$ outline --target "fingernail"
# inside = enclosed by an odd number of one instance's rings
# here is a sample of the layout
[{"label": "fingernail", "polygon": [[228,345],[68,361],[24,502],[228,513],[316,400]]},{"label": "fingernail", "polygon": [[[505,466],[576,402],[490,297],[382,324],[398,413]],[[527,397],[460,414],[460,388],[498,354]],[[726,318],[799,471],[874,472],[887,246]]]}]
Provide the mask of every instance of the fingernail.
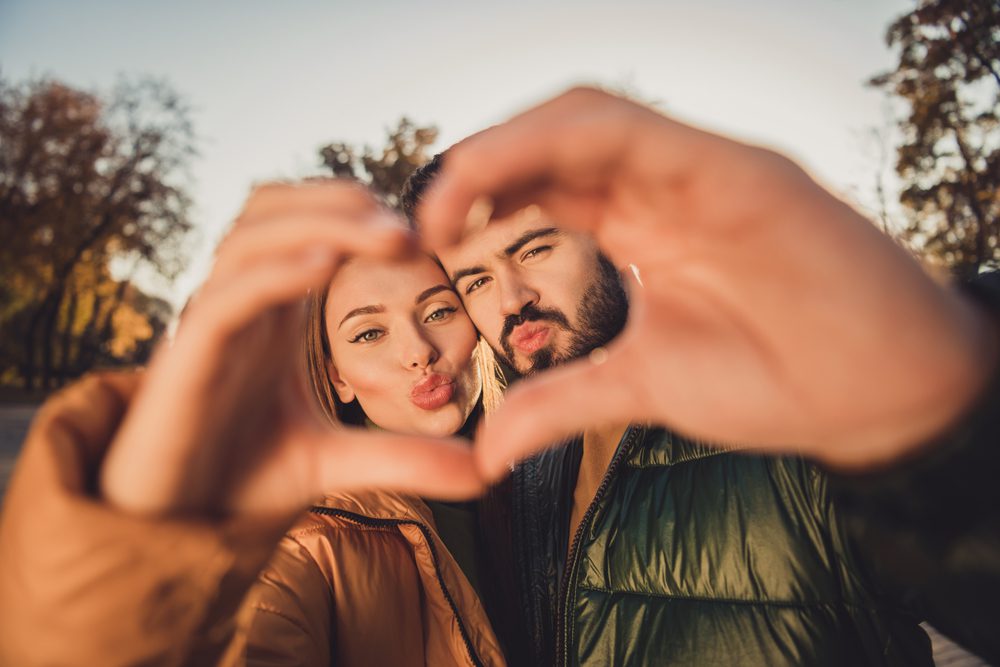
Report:
[{"label": "fingernail", "polygon": [[536,223],[542,216],[542,209],[536,204],[530,204],[522,209],[520,215],[521,221],[527,223]]},{"label": "fingernail", "polygon": [[597,347],[590,352],[589,357],[590,362],[595,365],[601,365],[606,362],[608,358],[608,354],[605,348],[601,347]]},{"label": "fingernail", "polygon": [[406,229],[407,226],[400,216],[390,211],[385,210],[381,210],[371,217],[371,224],[378,227],[385,227],[397,229]]},{"label": "fingernail", "polygon": [[477,233],[486,227],[494,212],[494,204],[491,198],[487,196],[480,196],[475,199],[472,204],[466,217],[466,222],[464,232],[466,236]]},{"label": "fingernail", "polygon": [[302,258],[303,264],[310,268],[325,268],[332,264],[334,259],[334,253],[327,249],[323,248],[312,248],[303,253]]},{"label": "fingernail", "polygon": [[484,467],[483,473],[491,483],[503,478],[510,470],[512,466],[504,461],[489,461],[484,464]]}]

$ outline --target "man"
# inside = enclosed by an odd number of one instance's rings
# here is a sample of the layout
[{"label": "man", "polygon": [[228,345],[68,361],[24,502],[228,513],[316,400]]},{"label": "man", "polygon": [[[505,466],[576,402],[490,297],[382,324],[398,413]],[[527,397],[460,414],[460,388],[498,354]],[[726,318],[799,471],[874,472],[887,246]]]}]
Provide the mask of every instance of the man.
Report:
[{"label": "man", "polygon": [[997,293],[980,283],[960,290],[933,282],[908,254],[782,156],[681,125],[647,108],[592,90],[578,88],[455,146],[420,211],[422,230],[433,246],[444,247],[481,224],[483,203],[502,216],[530,205],[540,206],[558,225],[590,234],[613,261],[637,264],[646,288],[634,291],[631,315],[624,331],[594,362],[576,361],[516,386],[476,442],[480,465],[491,476],[501,475],[507,462],[596,424],[648,419],[710,441],[749,443],[764,451],[802,453],[844,474],[833,477],[860,551],[880,566],[885,578],[924,599],[928,620],[989,660],[1000,659],[995,601],[1000,593],[1000,487],[994,480],[1000,465],[1000,375],[997,371]]},{"label": "man", "polygon": [[[774,459],[714,449],[655,427],[609,422],[586,428],[581,438],[522,463],[514,473],[514,524],[521,564],[522,607],[527,613],[539,665],[603,664],[746,665],[930,664],[929,645],[915,618],[900,602],[873,586],[865,563],[855,560],[822,474],[798,459]],[[629,303],[620,274],[588,235],[557,227],[533,205],[489,222],[486,210],[460,243],[440,251],[439,257],[476,326],[499,357],[519,376],[530,376],[581,357],[598,361],[626,323]],[[411,216],[448,157],[438,156],[416,172],[404,189],[403,207]],[[596,385],[589,390],[600,395],[628,389]],[[684,384],[685,377],[661,378],[664,382]]]}]

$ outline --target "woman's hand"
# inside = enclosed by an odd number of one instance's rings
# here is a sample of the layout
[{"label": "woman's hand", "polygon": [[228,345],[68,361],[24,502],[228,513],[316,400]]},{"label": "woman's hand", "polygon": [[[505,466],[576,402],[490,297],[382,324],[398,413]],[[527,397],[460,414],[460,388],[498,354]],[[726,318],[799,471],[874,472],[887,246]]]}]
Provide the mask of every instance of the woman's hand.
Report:
[{"label": "woman's hand", "polygon": [[346,428],[335,430],[322,423],[306,387],[303,344],[304,300],[308,289],[325,289],[343,259],[352,255],[389,259],[404,257],[416,248],[411,235],[360,186],[342,181],[299,185],[271,185],[255,189],[229,236],[221,244],[211,276],[186,309],[174,341],[158,349],[113,441],[100,474],[102,496],[121,509],[138,513],[237,513],[294,511],[324,492],[380,487],[439,497],[469,497],[482,489],[467,446],[459,443]]}]

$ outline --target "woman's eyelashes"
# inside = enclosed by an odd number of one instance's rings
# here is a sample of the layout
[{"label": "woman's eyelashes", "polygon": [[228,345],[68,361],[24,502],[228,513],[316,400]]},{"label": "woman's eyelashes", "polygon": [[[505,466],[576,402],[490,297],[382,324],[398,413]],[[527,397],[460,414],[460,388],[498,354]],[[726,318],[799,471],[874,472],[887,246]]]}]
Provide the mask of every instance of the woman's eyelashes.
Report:
[{"label": "woman's eyelashes", "polygon": [[[353,344],[366,343],[375,343],[388,335],[388,329],[381,327],[369,327],[359,332],[348,339],[348,342]],[[434,308],[423,318],[423,323],[428,324],[432,324],[444,322],[451,319],[458,309],[456,306],[447,305]]]},{"label": "woman's eyelashes", "polygon": [[383,337],[386,333],[383,329],[371,328],[360,332],[351,338],[350,338],[348,342],[353,343],[371,343],[376,341]]},{"label": "woman's eyelashes", "polygon": [[457,308],[453,306],[444,306],[435,309],[423,320],[428,323],[433,322],[438,322],[446,320],[457,311]]}]

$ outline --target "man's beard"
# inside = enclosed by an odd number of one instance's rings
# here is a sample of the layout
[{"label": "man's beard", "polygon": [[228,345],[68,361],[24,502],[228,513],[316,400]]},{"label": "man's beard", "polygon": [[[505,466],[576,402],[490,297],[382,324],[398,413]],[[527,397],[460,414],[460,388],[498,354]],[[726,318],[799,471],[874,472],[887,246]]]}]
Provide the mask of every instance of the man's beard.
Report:
[{"label": "man's beard", "polygon": [[[518,315],[507,316],[499,339],[502,350],[494,351],[507,366],[522,375],[530,375],[551,367],[586,355],[599,347],[606,345],[620,333],[626,323],[628,312],[628,300],[620,275],[612,263],[604,255],[598,253],[598,275],[584,293],[577,308],[578,329],[571,327],[564,313],[555,308],[539,308],[530,304],[524,307]],[[569,347],[565,354],[559,355],[550,347],[540,349],[529,356],[530,366],[522,372],[514,363],[515,354],[508,338],[515,327],[527,321],[550,322],[570,333]]]}]

